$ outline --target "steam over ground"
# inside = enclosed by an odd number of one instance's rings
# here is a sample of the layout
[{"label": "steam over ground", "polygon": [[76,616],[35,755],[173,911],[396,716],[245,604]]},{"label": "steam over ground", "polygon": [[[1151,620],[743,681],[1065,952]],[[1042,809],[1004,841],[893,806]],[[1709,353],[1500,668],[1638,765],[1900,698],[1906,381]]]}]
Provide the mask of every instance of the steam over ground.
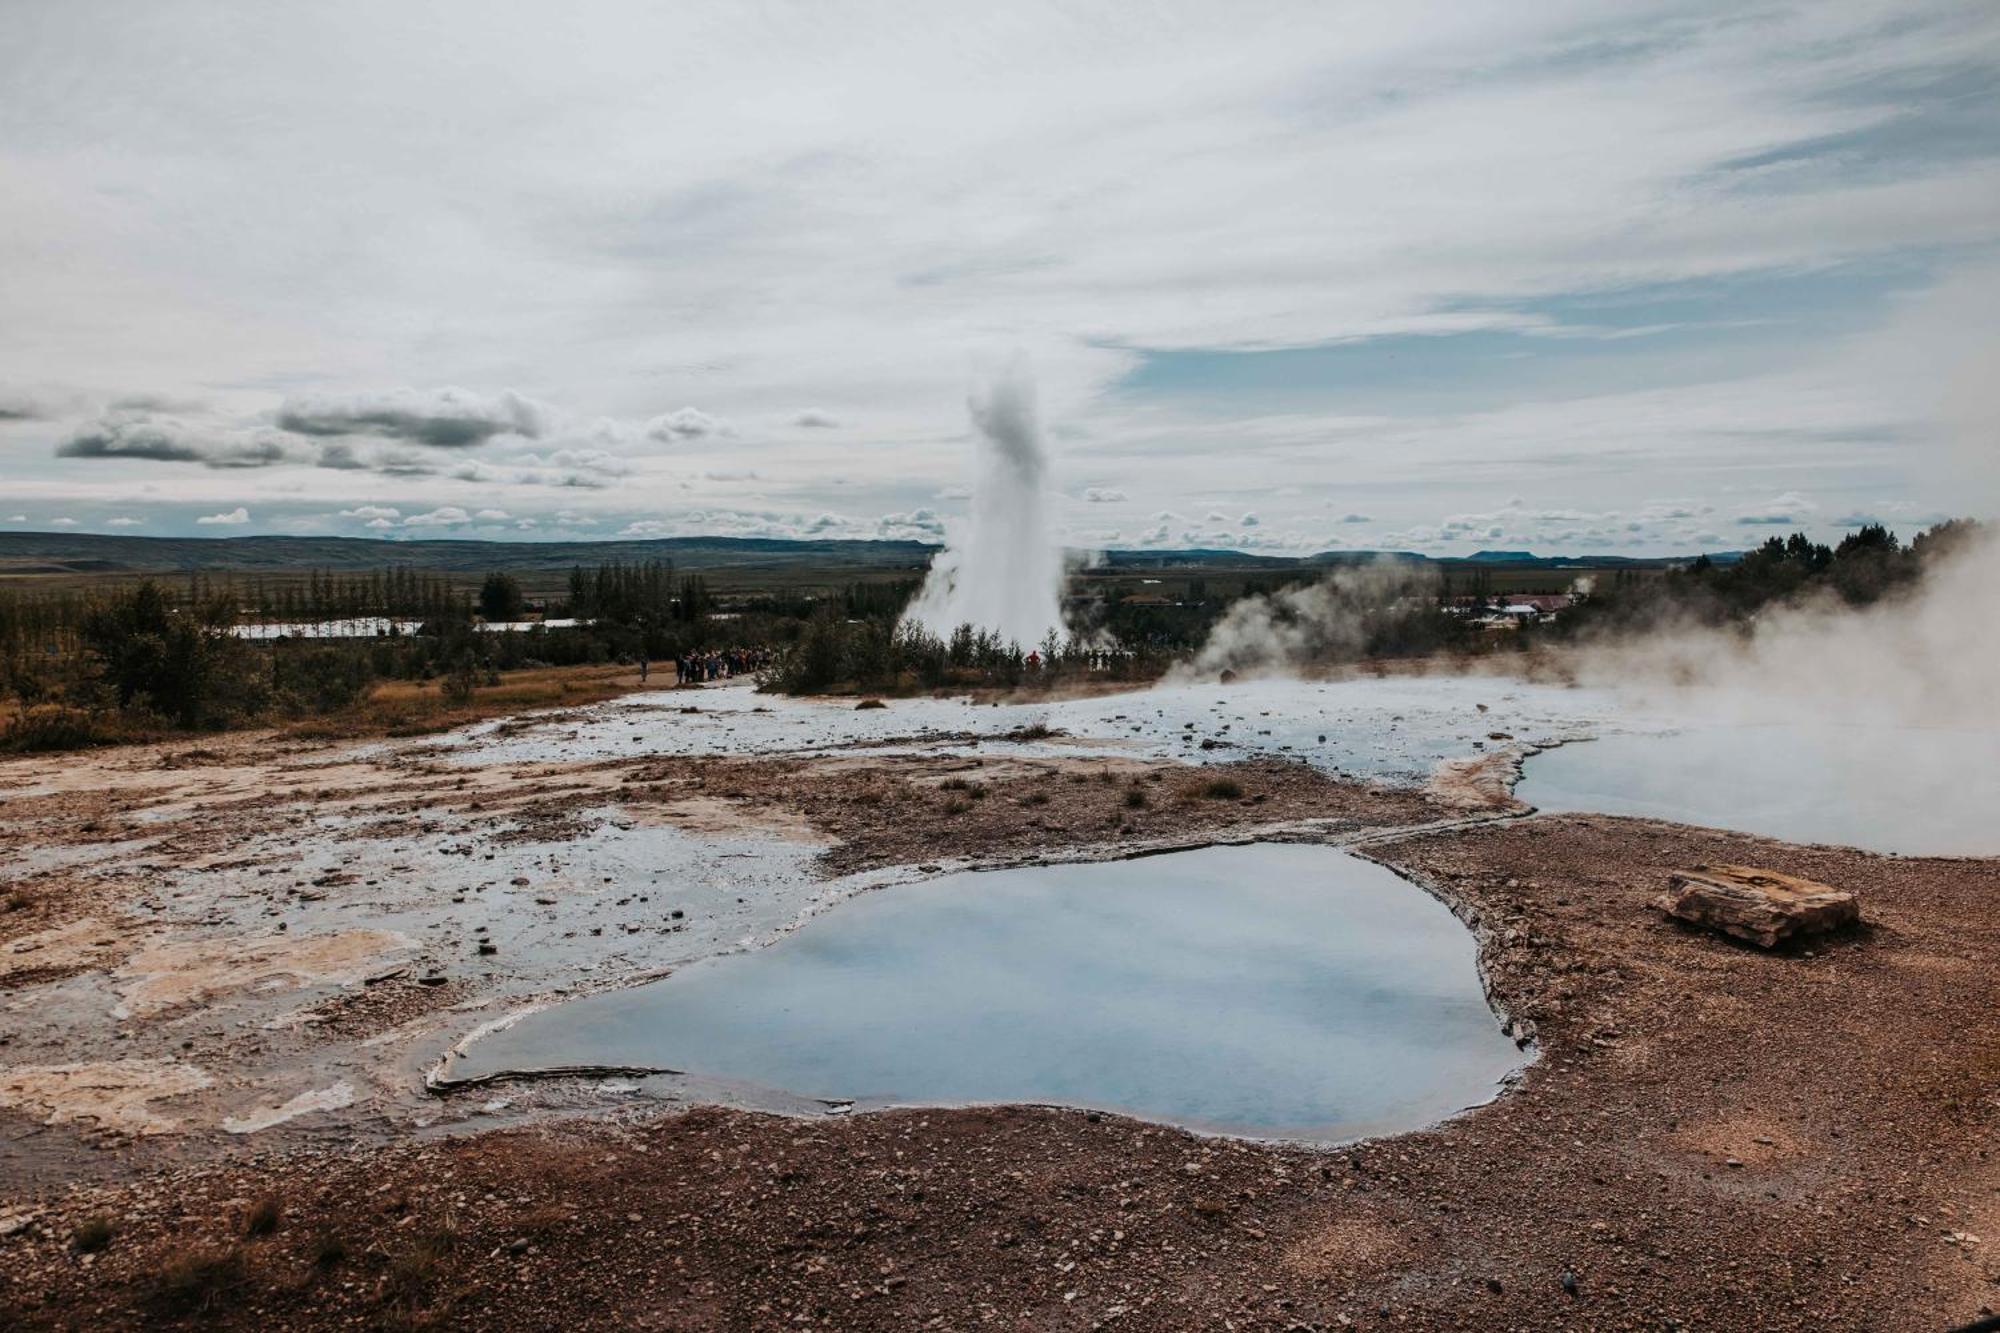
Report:
[{"label": "steam over ground", "polygon": [[1352,660],[1367,649],[1372,626],[1402,607],[1430,600],[1436,593],[1439,578],[1433,567],[1390,558],[1333,571],[1318,583],[1240,599],[1230,605],[1192,661],[1176,675],[1184,679],[1229,670],[1243,675],[1293,672],[1311,663]]},{"label": "steam over ground", "polygon": [[1579,680],[1634,689],[1720,721],[1821,721],[1850,724],[1988,729],[2000,727],[2000,693],[1994,685],[2000,666],[2000,534],[1989,523],[1938,560],[1914,588],[1865,608],[1850,607],[1829,596],[1765,611],[1745,632],[1663,622],[1640,636],[1587,646],[1577,660]]},{"label": "steam over ground", "polygon": [[[1576,645],[1560,666],[1579,683],[1624,689],[1645,703],[1696,720],[1723,722],[1827,722],[1845,725],[2000,729],[2000,693],[1993,685],[2000,667],[2000,534],[1990,526],[1975,530],[1930,565],[1920,583],[1859,609],[1830,594],[1771,607],[1743,628],[1672,619]],[[1228,668],[1239,673],[1283,674],[1359,656],[1383,623],[1435,594],[1437,575],[1423,567],[1386,560],[1335,572],[1317,584],[1244,599],[1231,606],[1182,675],[1206,676]]]},{"label": "steam over ground", "polygon": [[1048,459],[1038,420],[1034,383],[1025,360],[1017,357],[972,397],[969,407],[977,435],[976,470],[969,523],[935,560],[920,592],[904,619],[943,639],[965,623],[1031,649],[1049,634],[1064,635],[1059,601],[1064,575],[1062,553],[1050,527],[1047,488]]}]

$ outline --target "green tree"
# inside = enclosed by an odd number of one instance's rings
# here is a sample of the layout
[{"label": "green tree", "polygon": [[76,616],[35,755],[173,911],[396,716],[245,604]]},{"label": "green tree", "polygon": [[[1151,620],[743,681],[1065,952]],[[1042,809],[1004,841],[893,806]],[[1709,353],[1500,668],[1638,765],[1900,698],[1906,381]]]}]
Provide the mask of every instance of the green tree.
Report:
[{"label": "green tree", "polygon": [[497,571],[488,574],[483,581],[478,598],[480,615],[489,623],[518,621],[525,607],[525,599],[519,582],[511,575]]}]

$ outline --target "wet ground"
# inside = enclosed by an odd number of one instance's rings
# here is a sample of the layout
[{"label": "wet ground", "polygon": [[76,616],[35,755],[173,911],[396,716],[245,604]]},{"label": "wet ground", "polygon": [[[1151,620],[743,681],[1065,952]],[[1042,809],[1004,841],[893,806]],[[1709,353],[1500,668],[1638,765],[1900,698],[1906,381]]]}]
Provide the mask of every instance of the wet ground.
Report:
[{"label": "wet ground", "polygon": [[[1762,1327],[1929,1328],[1992,1303],[1996,1196],[1995,862],[1880,858],[1614,818],[1519,818],[1507,786],[1538,746],[1672,721],[1619,714],[1604,697],[1492,680],[1376,680],[1338,684],[1258,683],[1004,707],[925,699],[869,710],[702,689],[512,720],[441,738],[364,746],[288,744],[251,736],[0,763],[0,1295],[39,1326],[110,1326],[191,1311],[210,1323],[403,1323],[516,1327],[1331,1327],[1386,1318],[1423,1326]],[[448,1047],[525,1007],[631,984],[778,939],[855,894],[952,871],[1263,839],[1358,848],[1420,881],[1475,927],[1497,1024],[1540,1042],[1522,1089],[1449,1124],[1338,1154],[1250,1146],[1078,1111],[944,1111],[781,1118],[688,1109],[614,1073],[430,1094],[422,1079]],[[1645,906],[1672,868],[1705,859],[1768,865],[1858,889],[1872,928],[1817,957],[1769,958],[1672,930]],[[287,1216],[269,1238],[243,1239],[246,1208],[270,1192]],[[103,1254],[80,1252],[70,1227],[101,1213],[120,1220]],[[222,1266],[191,1278],[173,1265],[191,1254]]]}]

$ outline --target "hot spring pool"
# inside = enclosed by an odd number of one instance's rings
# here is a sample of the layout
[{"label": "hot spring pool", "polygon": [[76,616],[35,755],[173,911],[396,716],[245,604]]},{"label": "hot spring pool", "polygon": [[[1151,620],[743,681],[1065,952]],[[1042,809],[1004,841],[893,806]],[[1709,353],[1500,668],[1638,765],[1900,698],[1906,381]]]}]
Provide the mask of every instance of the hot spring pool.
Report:
[{"label": "hot spring pool", "polygon": [[1694,729],[1660,734],[1614,735],[1547,751],[1528,759],[1516,796],[1542,810],[1634,815],[1757,834],[1797,842],[1835,844],[1908,855],[2000,855],[2000,731],[1844,726],[1770,726]]},{"label": "hot spring pool", "polygon": [[809,1097],[861,1106],[1027,1103],[1097,1108],[1206,1131],[1330,1142],[1420,1127],[1490,1098],[1523,1060],[1482,996],[1472,937],[1444,906],[1384,868],[1328,847],[1258,844],[1097,863],[958,874],[872,892],[837,907],[765,949],[695,963],[665,980],[538,1010],[449,1057],[447,1081],[566,1066],[639,1066],[687,1072],[688,1095],[783,1107]]}]

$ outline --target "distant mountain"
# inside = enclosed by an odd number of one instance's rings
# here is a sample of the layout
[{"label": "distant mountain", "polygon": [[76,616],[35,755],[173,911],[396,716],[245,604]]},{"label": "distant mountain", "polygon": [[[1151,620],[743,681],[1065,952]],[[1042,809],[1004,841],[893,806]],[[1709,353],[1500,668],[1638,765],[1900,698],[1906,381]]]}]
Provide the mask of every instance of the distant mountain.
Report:
[{"label": "distant mountain", "polygon": [[0,532],[0,572],[180,572],[230,570],[249,572],[312,569],[349,571],[407,565],[433,571],[477,573],[493,570],[546,571],[610,561],[668,560],[682,570],[777,568],[812,565],[864,568],[926,568],[938,547],[914,541],[801,540],[697,537],[632,540],[516,542],[472,540],[387,540],[345,537],[261,536],[214,538],[170,538],[81,534]]},{"label": "distant mountain", "polygon": [[[668,560],[684,571],[771,572],[804,569],[853,573],[924,570],[940,547],[909,541],[689,537],[582,541],[390,540],[351,537],[269,536],[167,538],[83,533],[0,532],[0,575],[176,573],[229,570],[249,573],[310,570],[348,571],[407,566],[448,573],[478,574],[499,568],[524,573],[558,571],[610,561]],[[1430,557],[1407,551],[1326,551],[1304,556],[1261,555],[1213,547],[1175,550],[1113,550],[1095,554],[1096,568],[1112,570],[1191,569],[1269,570],[1332,567],[1383,559],[1457,567],[1556,569],[1575,567],[1664,566],[1681,560],[1614,556],[1537,556],[1527,551],[1480,551],[1469,557]]]}]

